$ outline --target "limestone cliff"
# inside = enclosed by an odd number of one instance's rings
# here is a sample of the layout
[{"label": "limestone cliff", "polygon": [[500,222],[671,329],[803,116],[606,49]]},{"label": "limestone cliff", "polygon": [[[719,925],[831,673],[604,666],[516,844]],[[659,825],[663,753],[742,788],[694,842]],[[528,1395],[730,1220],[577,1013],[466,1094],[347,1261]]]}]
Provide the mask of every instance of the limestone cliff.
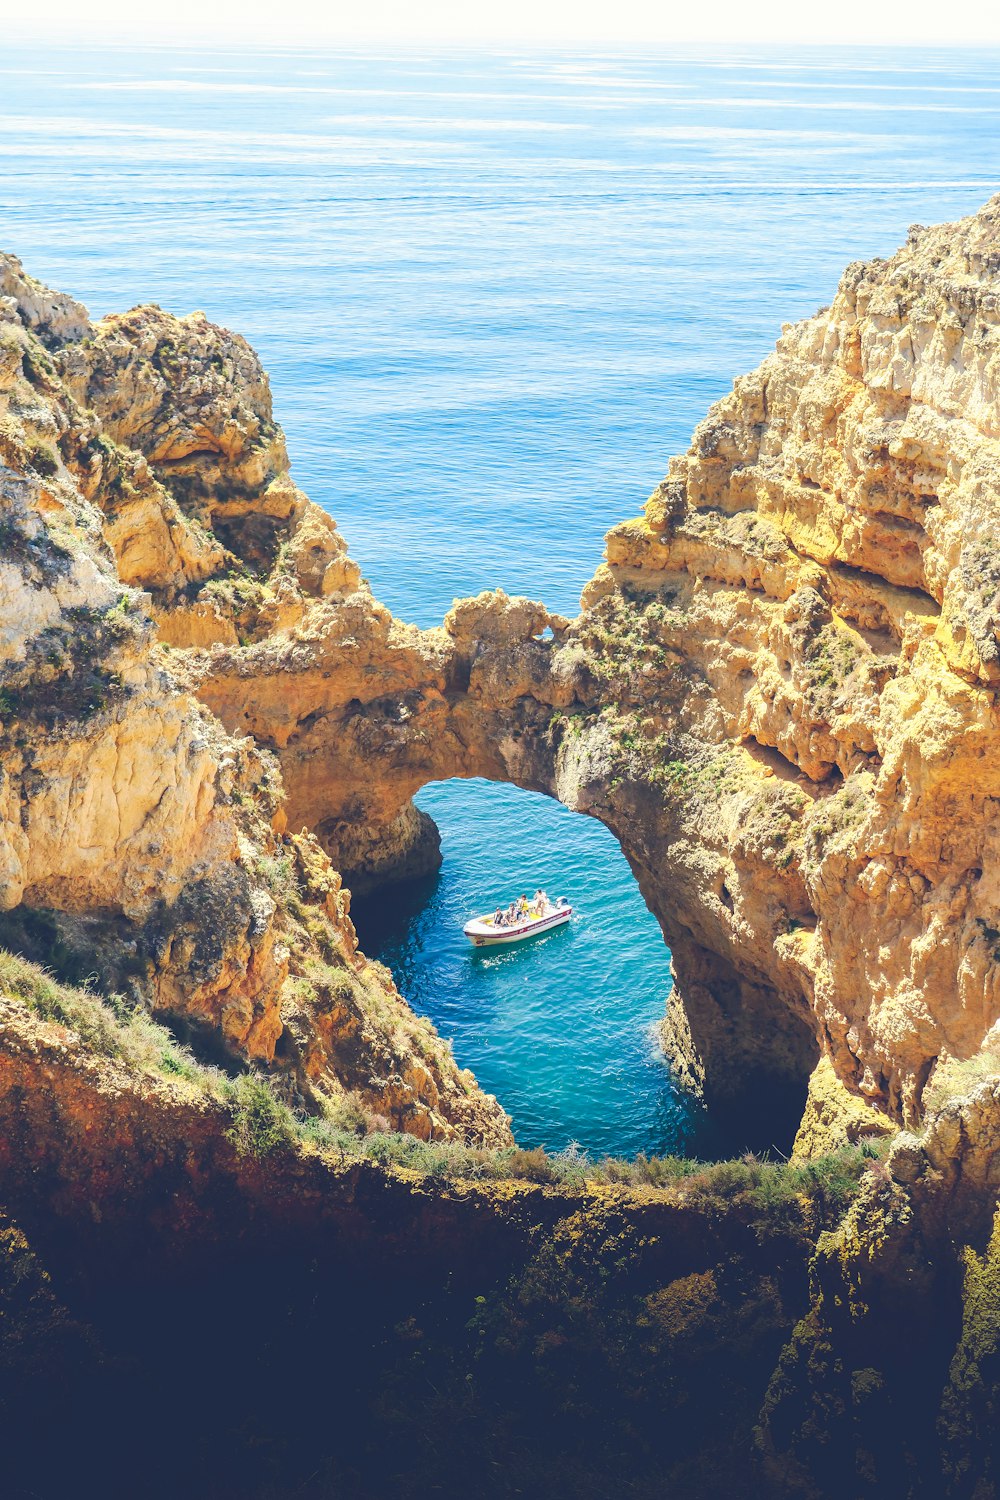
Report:
[{"label": "limestone cliff", "polygon": [[221,630],[211,647],[192,632],[186,680],[227,724],[280,756],[294,826],[306,821],[341,867],[365,880],[384,874],[387,856],[408,850],[420,834],[408,799],[428,779],[477,774],[547,791],[614,828],[673,950],[677,982],[667,1023],[671,1044],[717,1102],[739,1111],[784,1087],[803,1105],[807,1076],[823,1057],[845,1089],[898,1122],[917,1125],[933,1070],[973,1057],[1000,1018],[996,954],[1000,871],[993,842],[1000,655],[991,532],[1000,498],[998,434],[1000,204],[996,199],[970,220],[933,230],[917,229],[894,259],[849,267],[830,307],[783,334],[775,353],[713,409],[638,519],[618,527],[573,623],[498,593],[459,603],[437,631],[398,624],[337,564],[337,588],[326,591],[326,556],[308,573],[298,538],[329,526],[308,508],[250,604],[238,593],[227,604],[239,640]]},{"label": "limestone cliff", "polygon": [[[234,1386],[223,1455],[243,1453],[246,1494],[284,1492],[261,1456],[262,1408],[278,1400],[269,1339],[314,1380],[282,1409],[302,1493],[364,1495],[370,1473],[400,1495],[440,1482],[440,1424],[458,1434],[449,1482],[485,1493],[607,1493],[721,1495],[987,1497],[996,1489],[1000,1140],[1000,865],[994,845],[1000,668],[1000,588],[992,537],[1000,504],[1000,198],[961,224],[915,231],[895,258],[848,268],[831,307],[783,334],[775,353],[713,409],[638,519],[617,528],[574,622],[498,592],[459,602],[435,631],[400,624],[370,595],[332,522],[294,487],[261,366],[243,341],[205,321],[146,308],[99,322],[0,258],[0,941],[104,990],[107,1006],[11,959],[0,960],[0,1177],[10,1208],[74,1296],[120,1341],[132,1278],[144,1317],[189,1255],[214,1278],[168,1377],[130,1408],[136,1421],[165,1398],[170,1432],[188,1431],[191,1409],[172,1403],[203,1355],[197,1320],[228,1296],[245,1343],[199,1379],[199,1413]],[[472,774],[514,781],[600,817],[616,832],[672,948],[677,981],[664,1027],[675,1057],[719,1108],[774,1140],[765,1105],[786,1091],[802,1117],[794,1165],[645,1163],[653,1184],[634,1191],[620,1166],[545,1190],[505,1179],[553,1169],[512,1151],[506,1119],[357,947],[338,868],[369,883],[436,858],[435,836],[410,799],[427,780]],[[0,1310],[89,1372],[95,1346],[74,1340],[19,1231],[0,1218]],[[425,1170],[389,1171],[357,1144],[366,1122],[438,1141],[506,1145],[507,1153],[414,1158]],[[350,1357],[384,1363],[357,1404],[349,1367],[330,1457],[327,1356],[357,1316]],[[1,1348],[0,1394],[34,1387]],[[211,1445],[194,1464],[212,1494]],[[357,1451],[361,1415],[380,1448]],[[235,1483],[221,1458],[215,1495]]]},{"label": "limestone cliff", "polygon": [[831,307],[784,333],[773,356],[713,409],[648,505],[644,519],[611,533],[607,566],[588,591],[591,609],[624,603],[633,620],[649,619],[652,597],[671,596],[668,646],[681,646],[693,683],[683,727],[695,781],[718,776],[719,829],[739,807],[732,848],[714,850],[716,950],[750,936],[769,984],[794,1009],[805,1006],[819,1047],[848,1087],[910,1125],[920,1119],[922,1092],[936,1069],[977,1053],[1000,1016],[994,933],[1000,892],[994,837],[998,602],[992,536],[1000,498],[1000,280],[1000,201],[994,200],[972,219],[931,230],[916,228],[895,258],[849,267]]},{"label": "limestone cliff", "polygon": [[[236,525],[234,544],[258,564],[306,503],[288,479],[283,444],[270,419],[266,380],[248,346],[195,318],[180,324],[155,311],[92,325],[81,307],[37,285],[9,258],[0,261],[0,770],[0,940],[167,1016],[204,1050],[270,1068],[288,1095],[310,1111],[342,1108],[349,1093],[359,1109],[415,1134],[508,1140],[502,1110],[456,1067],[447,1046],[408,1010],[385,971],[360,955],[339,878],[313,839],[288,833],[280,771],[272,758],[244,738],[235,740],[175,678],[156,635],[168,603],[184,618],[184,590],[205,578],[247,567],[223,540]],[[331,528],[323,528],[327,577],[343,549]],[[169,336],[186,339],[182,358]]]},{"label": "limestone cliff", "polygon": [[435,835],[409,799],[427,780],[478,774],[545,791],[604,819],[616,832],[673,949],[677,982],[667,1023],[671,1047],[717,1103],[738,1111],[785,1088],[802,1106],[808,1074],[823,1057],[845,1089],[902,1124],[917,1125],[933,1070],[973,1058],[1000,1017],[995,953],[1000,891],[991,835],[1000,666],[990,528],[999,497],[996,200],[963,224],[914,232],[893,260],[849,267],[831,307],[784,333],[774,354],[712,410],[639,519],[616,529],[575,622],[498,593],[459,603],[440,628],[424,632],[396,621],[368,592],[332,521],[295,488],[261,368],[246,343],[206,322],[145,308],[92,325],[77,305],[38,290],[11,263],[3,274],[17,312],[5,345],[6,379],[17,386],[5,427],[8,456],[56,496],[67,485],[95,503],[121,579],[145,590],[174,674],[235,732],[279,757],[290,828],[308,827],[350,881],[367,884],[436,859]]},{"label": "limestone cliff", "polygon": [[[407,1140],[409,1167],[284,1112],[265,1088],[200,1065],[143,1013],[114,1012],[93,995],[58,986],[31,965],[0,954],[0,1180],[10,1215],[0,1213],[0,1420],[7,1435],[5,1494],[54,1498],[97,1467],[105,1494],[167,1496],[338,1496],[450,1494],[659,1497],[844,1500],[986,1500],[997,1469],[998,1231],[990,1228],[996,1200],[997,1080],[943,1107],[921,1139],[903,1134],[886,1153],[857,1147],[797,1168],[747,1159],[715,1165],[644,1161],[616,1176],[578,1164],[542,1175],[539,1153],[477,1152]],[[58,1402],[60,1442],[46,1442]]]}]

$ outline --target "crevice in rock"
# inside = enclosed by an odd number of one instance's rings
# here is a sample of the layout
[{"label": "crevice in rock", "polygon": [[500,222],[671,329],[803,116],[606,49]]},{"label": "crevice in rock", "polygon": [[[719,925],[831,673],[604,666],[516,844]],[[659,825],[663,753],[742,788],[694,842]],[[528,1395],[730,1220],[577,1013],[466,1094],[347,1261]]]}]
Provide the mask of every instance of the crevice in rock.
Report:
[{"label": "crevice in rock", "polygon": [[273,569],[281,545],[288,535],[288,523],[263,514],[249,512],[232,517],[212,516],[212,531],[227,550],[255,572],[266,576]]},{"label": "crevice in rock", "polygon": [[[891,582],[882,575],[835,559],[827,564],[827,571],[833,580],[840,579],[847,583],[873,590],[875,595],[871,602],[881,610],[888,626],[895,634],[898,629],[894,622],[896,614],[910,613],[922,617],[939,618],[942,606],[925,590],[902,586]],[[838,597],[836,604],[838,611],[849,618],[857,618],[850,613],[849,603]],[[893,606],[891,614],[887,605]]]},{"label": "crevice in rock", "polygon": [[817,795],[822,783],[815,781],[799,768],[797,764],[775,747],[763,743],[754,736],[747,734],[740,740],[741,748],[757,762],[765,766],[781,780],[793,783],[812,795]]}]

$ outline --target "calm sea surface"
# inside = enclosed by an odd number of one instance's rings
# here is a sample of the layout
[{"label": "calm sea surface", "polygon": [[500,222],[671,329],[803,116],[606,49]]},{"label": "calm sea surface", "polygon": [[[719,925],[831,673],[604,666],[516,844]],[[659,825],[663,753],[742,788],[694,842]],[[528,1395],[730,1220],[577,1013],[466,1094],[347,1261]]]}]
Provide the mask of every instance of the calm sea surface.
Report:
[{"label": "calm sea surface", "polygon": [[[19,254],[34,274],[84,300],[95,315],[151,300],[179,313],[196,307],[250,337],[268,368],[298,481],[336,517],[379,596],[402,617],[434,624],[456,597],[498,584],[571,614],[610,524],[636,512],[711,401],[770,349],[781,325],[828,303],[846,261],[891,253],[910,225],[966,214],[1000,186],[1000,54],[950,51],[703,52],[666,57],[575,55],[419,56],[5,48],[0,53],[0,246]],[[411,1001],[453,1039],[457,1055],[507,1105],[522,1143],[618,1152],[706,1148],[711,1131],[676,1091],[652,1037],[669,983],[667,952],[613,838],[600,826],[539,797],[478,782],[427,787],[419,799],[442,827],[446,860],[440,877],[358,910],[365,945],[391,963]],[[469,953],[457,929],[467,914],[539,881],[577,901],[580,921],[524,950],[487,958]]]}]

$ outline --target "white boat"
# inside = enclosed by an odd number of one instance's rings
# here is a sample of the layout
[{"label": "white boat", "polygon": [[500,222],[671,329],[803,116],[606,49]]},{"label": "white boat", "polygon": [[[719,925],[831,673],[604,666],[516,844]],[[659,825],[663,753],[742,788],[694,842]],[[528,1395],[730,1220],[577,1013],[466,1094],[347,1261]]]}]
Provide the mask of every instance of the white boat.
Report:
[{"label": "white boat", "polygon": [[572,907],[563,896],[555,902],[547,901],[537,905],[529,904],[525,912],[508,925],[496,922],[495,913],[472,918],[463,929],[464,933],[477,947],[511,945],[568,922],[572,914]]}]

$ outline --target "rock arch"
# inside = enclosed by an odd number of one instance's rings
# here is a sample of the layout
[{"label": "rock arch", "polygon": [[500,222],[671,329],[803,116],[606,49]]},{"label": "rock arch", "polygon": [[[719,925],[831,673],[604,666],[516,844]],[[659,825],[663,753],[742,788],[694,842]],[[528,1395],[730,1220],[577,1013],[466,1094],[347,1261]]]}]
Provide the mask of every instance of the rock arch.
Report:
[{"label": "rock arch", "polygon": [[83,309],[40,288],[12,261],[0,261],[3,310],[17,326],[0,351],[0,388],[22,393],[1,454],[17,473],[30,473],[50,516],[74,494],[88,537],[98,527],[125,583],[145,589],[173,677],[281,762],[291,825],[317,829],[333,858],[358,880],[382,878],[430,837],[411,807],[413,790],[431,778],[485,774],[546,792],[603,819],[617,836],[674,952],[679,981],[668,1023],[675,1049],[717,1098],[733,1102],[782,1082],[801,1087],[815,1060],[813,1124],[837,1117],[845,1089],[899,1122],[920,1123],[926,1093],[970,1061],[992,1068],[1000,1017],[1000,754],[1000,583],[993,540],[1000,517],[1000,318],[996,291],[1000,198],[959,224],[916,230],[893,259],[848,267],[831,307],[784,332],[773,354],[712,409],[639,518],[616,527],[574,622],[496,593],[460,603],[436,631],[402,625],[371,597],[331,520],[294,487],[261,365],[244,341],[206,322],[147,308],[91,325]]},{"label": "rock arch", "polygon": [[[734,877],[731,844],[724,838],[713,856],[701,849],[702,877],[693,885],[687,868],[693,851],[683,815],[683,788],[651,778],[644,744],[629,741],[635,709],[622,694],[618,709],[609,712],[607,675],[615,664],[600,657],[602,640],[618,640],[607,606],[572,623],[532,602],[496,591],[458,602],[440,627],[426,632],[398,624],[366,593],[314,610],[313,630],[243,648],[218,646],[191,659],[198,693],[232,732],[248,734],[278,755],[287,792],[290,826],[313,828],[353,890],[430,868],[439,857],[437,831],[411,800],[425,783],[459,777],[482,777],[550,795],[573,809],[598,817],[614,832],[672,950],[676,983],[664,1025],[665,1039],[679,1069],[721,1115],[781,1119],[787,1139],[798,1120],[817,1050],[809,1013],[793,983],[778,993],[765,965],[733,941],[722,942],[705,910],[728,877],[740,895],[740,920],[747,921],[747,895],[759,882],[751,867]],[[737,908],[732,894],[719,910],[730,921]],[[682,702],[691,686],[682,676],[673,696]],[[671,733],[664,718],[658,737]]]},{"label": "rock arch", "polygon": [[[1000,1021],[996,826],[1000,664],[997,575],[990,544],[1000,510],[1000,369],[994,268],[1000,231],[1000,198],[963,223],[917,231],[891,261],[848,267],[831,307],[784,332],[774,354],[712,409],[639,518],[617,528],[572,624],[498,595],[461,603],[436,632],[402,627],[366,597],[331,594],[288,638],[209,652],[197,689],[231,726],[247,728],[278,751],[297,814],[323,828],[332,853],[364,877],[368,835],[385,850],[420,834],[406,810],[414,788],[432,775],[500,775],[597,814],[615,831],[677,958],[674,1042],[717,1095],[737,1101],[751,1079],[803,1081],[820,1053],[828,1066],[817,1074],[814,1119],[840,1109],[829,1090],[846,1089],[902,1122],[920,1123],[924,1091],[940,1070],[974,1057]],[[270,727],[243,704],[270,675],[289,699]]]}]

